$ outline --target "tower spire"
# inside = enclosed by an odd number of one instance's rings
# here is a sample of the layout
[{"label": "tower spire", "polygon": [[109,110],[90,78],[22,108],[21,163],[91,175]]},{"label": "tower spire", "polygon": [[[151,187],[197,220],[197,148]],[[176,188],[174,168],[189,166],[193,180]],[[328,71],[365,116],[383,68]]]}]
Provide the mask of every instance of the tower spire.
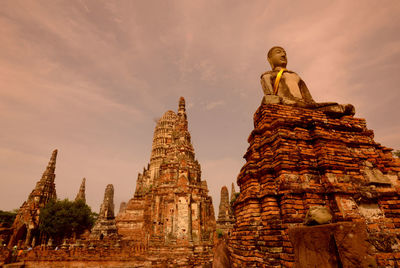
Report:
[{"label": "tower spire", "polygon": [[56,194],[54,180],[55,180],[55,176],[56,160],[58,151],[56,148],[52,153],[51,157],[45,170],[43,173],[42,177],[37,183],[35,188],[30,195],[32,197],[37,195],[42,196],[46,199],[45,204],[50,199],[56,199]]},{"label": "tower spire", "polygon": [[184,97],[181,96],[179,100],[178,115],[179,116],[180,116],[184,115],[186,119],[186,114],[185,101]]},{"label": "tower spire", "polygon": [[81,200],[86,203],[85,194],[85,183],[86,179],[84,177],[80,186],[80,187],[79,191],[75,199],[75,201]]},{"label": "tower spire", "polygon": [[52,155],[48,164],[44,173],[42,174],[44,175],[53,174],[55,172],[56,160],[58,151],[56,148],[52,153]]},{"label": "tower spire", "polygon": [[232,181],[231,190],[231,196],[230,201],[232,202],[234,199],[236,191],[235,188],[234,184]]},{"label": "tower spire", "polygon": [[[31,245],[31,242],[35,233],[38,229],[39,223],[39,217],[40,209],[44,207],[50,200],[56,200],[55,177],[55,169],[57,153],[57,149],[52,152],[50,160],[40,180],[37,182],[35,187],[29,195],[27,201],[24,202],[20,208],[12,226],[13,232],[10,238],[9,246],[13,246],[17,244],[18,240],[25,239],[25,245]],[[21,237],[20,234],[26,232],[26,236]]]}]

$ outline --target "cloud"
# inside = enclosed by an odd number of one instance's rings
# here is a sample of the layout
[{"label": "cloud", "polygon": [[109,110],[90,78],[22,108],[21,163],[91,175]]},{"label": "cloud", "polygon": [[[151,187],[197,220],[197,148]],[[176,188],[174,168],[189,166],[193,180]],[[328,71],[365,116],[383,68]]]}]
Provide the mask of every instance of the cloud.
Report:
[{"label": "cloud", "polygon": [[225,102],[221,100],[218,101],[210,102],[205,105],[205,110],[209,111],[215,109],[216,107],[225,105]]},{"label": "cloud", "polygon": [[[304,80],[317,101],[333,101],[355,104],[358,116],[366,118],[369,128],[375,130],[376,140],[389,147],[400,148],[400,140],[396,135],[400,121],[397,109],[399,100],[400,36],[400,1],[352,1],[259,1],[245,2],[135,1],[80,1],[3,1],[0,10],[0,81],[0,121],[2,128],[0,136],[0,152],[4,161],[0,171],[3,179],[0,200],[5,209],[13,209],[20,205],[41,175],[53,148],[60,148],[57,170],[57,189],[61,196],[74,196],[79,188],[81,177],[88,176],[88,199],[94,209],[98,209],[107,183],[113,183],[116,190],[116,201],[130,199],[135,182],[135,176],[149,160],[155,118],[159,118],[167,110],[177,110],[179,96],[184,96],[187,102],[189,125],[197,155],[215,202],[218,207],[220,187],[235,180],[243,161],[242,156],[247,146],[247,138],[253,127],[253,115],[263,96],[258,76],[269,67],[266,61],[266,51],[276,43],[285,47],[289,58],[288,68],[298,73]],[[12,197],[6,195],[18,189]]]},{"label": "cloud", "polygon": [[216,215],[218,215],[218,209],[220,201],[220,191],[223,186],[227,186],[230,195],[231,193],[231,184],[234,183],[236,191],[239,191],[236,183],[236,179],[242,166],[243,166],[244,162],[242,159],[232,158],[214,158],[210,159],[204,159],[201,163],[202,171],[202,180],[206,180],[207,182],[210,193],[213,198],[213,202]]}]

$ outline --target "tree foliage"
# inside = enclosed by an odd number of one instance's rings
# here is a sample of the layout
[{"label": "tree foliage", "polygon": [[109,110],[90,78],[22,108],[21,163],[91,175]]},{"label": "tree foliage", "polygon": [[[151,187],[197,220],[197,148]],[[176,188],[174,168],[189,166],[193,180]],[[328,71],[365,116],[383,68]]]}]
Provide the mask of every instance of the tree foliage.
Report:
[{"label": "tree foliage", "polygon": [[13,211],[15,212],[4,211],[0,210],[0,223],[4,225],[2,226],[9,228],[13,223],[17,214],[17,212]]},{"label": "tree foliage", "polygon": [[83,233],[86,229],[90,229],[94,223],[94,218],[92,213],[90,207],[81,200],[72,202],[67,199],[60,201],[51,201],[40,211],[39,228],[40,231],[57,241],[61,241],[65,237],[70,237],[74,234],[79,235]]},{"label": "tree foliage", "polygon": [[393,152],[394,155],[400,158],[400,150],[396,150],[398,151]]}]

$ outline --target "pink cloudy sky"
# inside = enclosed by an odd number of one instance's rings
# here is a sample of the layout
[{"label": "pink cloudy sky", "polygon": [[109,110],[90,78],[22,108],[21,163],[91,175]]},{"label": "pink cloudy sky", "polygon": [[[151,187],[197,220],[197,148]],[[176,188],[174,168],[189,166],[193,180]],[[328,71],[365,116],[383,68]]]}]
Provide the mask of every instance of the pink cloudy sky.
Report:
[{"label": "pink cloudy sky", "polygon": [[334,101],[354,104],[357,111],[356,116],[367,119],[368,128],[374,129],[376,141],[391,148],[400,149],[400,73],[400,1],[320,1],[231,1],[85,1],[30,1],[2,0],[0,7],[0,181],[0,209],[9,210],[19,207],[28,196],[43,172],[53,149],[59,148],[56,183],[58,197],[74,199],[82,178],[87,177],[87,202],[95,211],[99,210],[106,184],[114,184],[116,210],[121,201],[127,201],[133,196],[137,174],[149,161],[153,131],[156,120],[168,109],[177,110],[179,96],[186,97],[189,125],[197,158],[201,164],[203,179],[207,180],[215,207],[218,207],[220,187],[233,183],[244,161],[242,157],[247,147],[247,138],[252,129],[252,116],[263,98],[258,76],[269,67],[265,60],[268,49],[277,44],[286,47],[289,60],[288,68],[297,72],[305,80],[316,101]]}]

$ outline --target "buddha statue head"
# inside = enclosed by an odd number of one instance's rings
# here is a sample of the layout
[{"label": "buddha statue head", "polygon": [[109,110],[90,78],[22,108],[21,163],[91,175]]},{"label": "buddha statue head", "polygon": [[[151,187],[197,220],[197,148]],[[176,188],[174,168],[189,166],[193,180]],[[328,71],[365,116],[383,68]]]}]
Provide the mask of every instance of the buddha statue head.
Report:
[{"label": "buddha statue head", "polygon": [[287,63],[287,59],[286,52],[283,48],[278,46],[273,46],[268,52],[268,61],[270,64],[273,71],[276,67],[286,68]]}]

